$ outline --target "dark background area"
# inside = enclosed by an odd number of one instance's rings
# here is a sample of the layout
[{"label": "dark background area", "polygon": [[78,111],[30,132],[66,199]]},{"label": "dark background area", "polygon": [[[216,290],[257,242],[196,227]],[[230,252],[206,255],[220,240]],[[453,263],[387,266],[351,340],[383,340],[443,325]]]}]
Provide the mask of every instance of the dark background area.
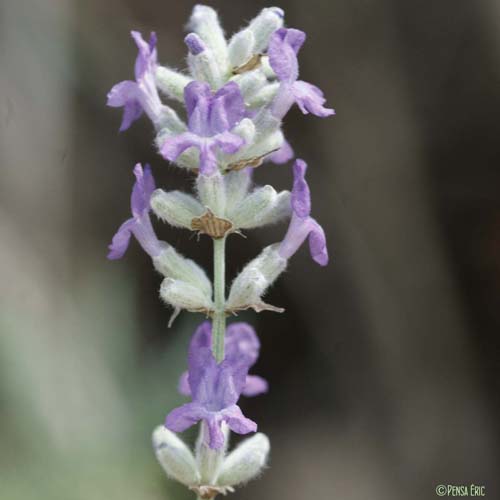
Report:
[{"label": "dark background area", "polygon": [[[285,315],[247,313],[239,317],[254,324],[262,341],[261,357],[253,371],[267,378],[272,386],[268,395],[240,402],[243,409],[272,440],[271,466],[260,479],[235,492],[234,499],[433,499],[437,484],[485,485],[487,498],[499,498],[500,346],[500,190],[500,5],[498,1],[282,0],[288,26],[305,30],[309,36],[300,54],[301,78],[322,87],[337,116],[324,120],[293,110],[286,119],[285,131],[298,156],[309,162],[308,179],[313,195],[313,214],[326,230],[332,263],[325,269],[316,265],[303,247],[268,296],[268,302],[287,308]],[[106,247],[119,224],[128,216],[133,164],[151,162],[157,183],[167,189],[189,189],[193,179],[164,161],[154,149],[152,128],[145,118],[121,135],[117,133],[122,112],[105,107],[106,94],[114,83],[131,77],[136,53],[129,29],[158,32],[160,63],[185,68],[184,26],[195,2],[116,0],[0,0],[0,277],[0,498],[7,500],[189,499],[192,495],[165,478],[150,448],[150,432],[182,398],[176,394],[177,377],[185,368],[186,347],[193,329],[204,318],[184,313],[167,329],[170,313],[157,298],[160,279],[135,241],[121,262],[106,261]],[[282,225],[229,238],[228,280],[264,246],[281,239],[287,227]],[[157,223],[160,236],[210,270],[212,257],[210,241]],[[269,3],[234,0],[212,2],[230,35]],[[265,165],[256,172],[255,181],[287,189],[292,182],[291,166]]]}]

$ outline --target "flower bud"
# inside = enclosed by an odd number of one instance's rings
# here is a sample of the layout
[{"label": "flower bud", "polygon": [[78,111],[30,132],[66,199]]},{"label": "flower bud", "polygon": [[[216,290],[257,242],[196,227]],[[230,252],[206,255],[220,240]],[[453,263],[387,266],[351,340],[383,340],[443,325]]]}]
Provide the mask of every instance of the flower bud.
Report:
[{"label": "flower bud", "polygon": [[180,254],[171,246],[167,246],[157,257],[153,258],[153,263],[157,271],[167,278],[171,278],[175,280],[180,280],[200,289],[206,296],[211,297],[212,293],[212,285],[205,272],[201,267],[192,260],[184,257]]},{"label": "flower bud", "polygon": [[252,20],[247,28],[253,33],[255,39],[254,50],[256,52],[262,52],[267,48],[271,34],[283,26],[283,19],[284,13],[282,9],[276,7],[264,8],[259,15]]},{"label": "flower bud", "polygon": [[247,118],[243,118],[234,128],[232,132],[240,136],[245,142],[245,144],[250,144],[253,142],[256,133],[255,126],[251,119]]},{"label": "flower bud", "polygon": [[235,68],[245,63],[254,54],[255,38],[253,32],[248,29],[244,29],[233,36],[230,41],[228,47],[229,61],[232,68]]},{"label": "flower bud", "polygon": [[168,67],[158,66],[155,73],[157,87],[168,97],[184,102],[184,87],[193,79]]},{"label": "flower bud", "polygon": [[217,172],[209,176],[205,175],[199,175],[197,179],[197,188],[200,201],[205,207],[210,209],[216,216],[224,217],[226,204],[225,202],[226,196],[223,176],[218,172]]},{"label": "flower bud", "polygon": [[189,50],[188,59],[188,64],[192,74],[196,80],[208,82],[212,89],[216,89],[222,85],[223,81],[222,82],[221,72],[216,60],[215,56],[210,48],[208,48],[200,37],[194,33],[190,33],[185,37],[185,42]]},{"label": "flower bud", "polygon": [[161,219],[176,227],[182,227],[191,229],[191,222],[193,218],[198,217],[204,212],[203,206],[192,196],[186,193],[179,191],[174,191],[166,192],[161,189],[157,189],[152,195],[150,203],[154,213]]},{"label": "flower bud", "polygon": [[219,485],[225,485],[234,486],[238,484],[245,483],[259,475],[265,467],[270,449],[270,442],[266,435],[262,433],[258,433],[253,436],[245,440],[233,451],[226,457],[222,465],[217,481]]},{"label": "flower bud", "polygon": [[226,305],[226,309],[231,312],[252,307],[257,311],[266,310],[273,310],[277,312],[282,312],[282,309],[277,308],[264,303],[261,298],[267,289],[286,268],[287,261],[280,256],[278,252],[279,245],[275,244],[265,248],[258,257],[249,262],[235,279],[232,284]]},{"label": "flower bud", "polygon": [[[254,102],[261,102],[264,96],[258,96],[259,92],[264,89],[267,83],[266,77],[262,71],[252,71],[241,74],[234,78],[238,85],[246,103],[250,106],[255,107]],[[270,102],[272,97],[267,101]]]},{"label": "flower bud", "polygon": [[226,195],[226,212],[230,213],[245,197],[247,195],[251,182],[251,174],[250,169],[243,169],[239,171],[232,171],[224,175],[224,179]]},{"label": "flower bud", "polygon": [[236,228],[247,229],[263,225],[261,219],[265,214],[271,210],[276,203],[277,197],[278,195],[272,186],[266,184],[266,186],[256,189],[243,200],[228,216]]},{"label": "flower bud", "polygon": [[273,82],[263,86],[261,89],[248,99],[248,105],[252,108],[262,107],[270,104],[276,95],[278,91],[279,87],[279,83]]},{"label": "flower bud", "polygon": [[154,450],[157,458],[168,476],[188,486],[199,483],[199,474],[197,468],[195,459],[192,453],[183,441],[175,434],[163,426],[159,426],[155,430],[152,437]]},{"label": "flower bud", "polygon": [[276,223],[286,218],[290,217],[292,211],[290,202],[291,196],[290,192],[285,190],[278,193],[275,199],[273,204],[266,212],[262,214],[260,222],[262,226]]},{"label": "flower bud", "polygon": [[188,26],[193,31],[207,44],[214,56],[220,72],[223,73],[227,72],[228,62],[227,45],[222,27],[219,22],[218,15],[214,9],[205,5],[196,5],[193,10]]},{"label": "flower bud", "polygon": [[184,309],[194,312],[207,312],[213,309],[213,303],[210,296],[205,292],[199,288],[191,284],[184,281],[168,278],[163,280],[160,289],[160,295],[163,300],[177,310]]}]

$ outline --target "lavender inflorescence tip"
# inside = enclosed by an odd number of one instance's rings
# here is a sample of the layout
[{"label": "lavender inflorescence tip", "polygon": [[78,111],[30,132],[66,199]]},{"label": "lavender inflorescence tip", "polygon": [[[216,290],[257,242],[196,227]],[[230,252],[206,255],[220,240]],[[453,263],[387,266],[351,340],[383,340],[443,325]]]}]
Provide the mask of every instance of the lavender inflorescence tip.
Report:
[{"label": "lavender inflorescence tip", "polygon": [[[282,308],[268,304],[263,299],[266,292],[288,265],[289,260],[308,238],[311,258],[323,267],[328,261],[325,232],[311,214],[311,192],[305,177],[307,164],[298,158],[293,165],[293,184],[291,190],[277,191],[271,186],[254,186],[252,172],[264,163],[285,164],[294,158],[294,150],[283,134],[283,119],[294,104],[304,113],[328,118],[335,110],[326,107],[324,94],[318,87],[299,79],[298,53],[307,38],[303,31],[284,27],[284,11],[278,7],[265,8],[239,32],[227,41],[214,8],[197,4],[193,10],[186,38],[188,72],[183,73],[158,63],[156,34],[152,33],[147,41],[136,31],[130,32],[138,51],[134,68],[134,79],[114,84],[107,97],[108,106],[124,108],[120,131],[124,131],[145,114],[154,126],[156,147],[163,158],[195,177],[195,193],[157,189],[150,167],[137,164],[130,202],[132,215],[120,226],[109,246],[108,258],[114,260],[123,257],[133,236],[152,260],[154,267],[163,277],[159,295],[174,311],[171,322],[182,309],[203,314],[212,319],[199,324],[190,342],[187,371],[181,374],[178,383],[179,392],[192,400],[168,413],[164,425],[154,431],[153,440],[156,456],[168,475],[186,485],[201,498],[213,498],[258,475],[266,464],[270,440],[260,432],[242,442],[234,451],[227,453],[229,430],[241,435],[256,432],[258,424],[245,416],[237,403],[241,396],[253,397],[268,392],[269,386],[265,379],[249,372],[258,361],[260,342],[252,326],[242,322],[226,323],[226,318],[243,310],[283,312]],[[264,248],[261,253],[245,265],[232,283],[226,298],[224,276],[225,240],[231,233],[238,233],[289,219],[288,229],[281,240]],[[214,242],[214,283],[199,265],[178,253],[172,245],[158,240],[150,213],[173,226],[209,236]],[[193,453],[177,434],[201,421],[199,440]],[[169,104],[172,100],[181,102],[185,109],[184,118]]]}]

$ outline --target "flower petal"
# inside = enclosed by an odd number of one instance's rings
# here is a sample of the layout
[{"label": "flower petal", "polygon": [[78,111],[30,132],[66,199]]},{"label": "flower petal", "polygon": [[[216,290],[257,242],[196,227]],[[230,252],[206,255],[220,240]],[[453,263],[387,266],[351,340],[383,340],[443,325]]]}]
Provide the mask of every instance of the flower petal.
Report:
[{"label": "flower petal", "polygon": [[293,84],[292,89],[296,102],[303,114],[311,113],[319,117],[327,117],[335,114],[334,109],[326,108],[322,105],[326,102],[323,92],[317,87],[309,83],[302,81],[297,81]]},{"label": "flower petal", "polygon": [[217,164],[217,157],[215,151],[217,144],[216,140],[212,138],[205,138],[200,141],[199,145],[200,153],[200,161],[199,170],[202,175],[210,176],[218,171]]},{"label": "flower petal", "polygon": [[268,392],[269,385],[267,381],[261,377],[256,375],[248,375],[246,378],[246,382],[242,394],[247,397],[251,397],[259,395]]},{"label": "flower petal", "polygon": [[305,173],[308,165],[301,159],[297,159],[293,168],[294,180],[291,198],[292,209],[297,215],[299,217],[303,218],[309,216],[311,209],[311,199],[309,187],[305,178]]},{"label": "flower petal", "polygon": [[119,259],[123,256],[127,249],[131,238],[132,230],[136,223],[135,219],[131,218],[124,222],[120,227],[113,237],[112,241],[108,248],[109,248],[109,252],[107,258],[111,260]]},{"label": "flower petal", "polygon": [[226,131],[218,134],[213,138],[219,148],[226,154],[233,154],[237,152],[245,143],[244,139],[238,135],[231,132]]},{"label": "flower petal", "polygon": [[141,33],[137,31],[131,31],[131,35],[135,42],[139,50],[135,65],[135,73],[136,81],[143,77],[146,72],[151,71],[156,64],[157,60],[156,46],[157,42],[157,38],[155,33],[151,31],[149,43],[144,40]]},{"label": "flower petal", "polygon": [[138,163],[134,168],[134,174],[136,178],[136,182],[133,187],[131,198],[131,206],[132,212],[135,217],[140,217],[150,211],[150,199],[153,192],[156,188],[154,179],[149,165],[145,166],[144,171],[140,163]]},{"label": "flower petal", "polygon": [[232,129],[245,115],[245,104],[238,85],[234,82],[229,82],[217,91],[213,97],[213,104],[210,115],[210,128],[213,134],[223,132]]},{"label": "flower petal", "polygon": [[225,443],[225,437],[223,432],[221,428],[222,419],[220,415],[216,414],[211,414],[204,420],[207,424],[209,441],[208,444],[211,449],[219,449],[223,447]]},{"label": "flower petal", "polygon": [[239,434],[247,434],[251,432],[256,432],[257,428],[257,424],[253,421],[249,419],[244,416],[241,410],[238,405],[234,405],[230,407],[223,410],[222,415],[224,420],[232,431]]},{"label": "flower petal", "polygon": [[207,418],[207,411],[197,403],[187,403],[171,411],[167,416],[165,420],[165,427],[174,432],[181,432],[195,424],[202,419]]},{"label": "flower petal", "polygon": [[191,391],[188,379],[189,375],[188,371],[184,371],[179,378],[178,384],[177,388],[179,393],[185,396],[189,396],[191,395]]},{"label": "flower petal", "polygon": [[122,107],[128,102],[136,99],[139,91],[137,83],[133,81],[126,80],[114,85],[111,89],[107,95],[107,105],[111,107]]},{"label": "flower petal", "polygon": [[329,258],[327,249],[326,244],[326,237],[323,228],[314,220],[314,224],[313,228],[309,234],[309,243],[310,253],[312,257],[319,265],[324,266],[328,265]]},{"label": "flower petal", "polygon": [[274,32],[270,39],[268,52],[270,65],[280,81],[294,82],[298,78],[299,70],[297,56],[298,51],[305,40],[305,33],[299,30],[282,28]]},{"label": "flower petal", "polygon": [[168,137],[163,144],[160,149],[162,156],[170,161],[174,161],[185,151],[191,147],[200,147],[200,138],[196,135],[192,133],[188,132],[183,133],[175,136]]}]

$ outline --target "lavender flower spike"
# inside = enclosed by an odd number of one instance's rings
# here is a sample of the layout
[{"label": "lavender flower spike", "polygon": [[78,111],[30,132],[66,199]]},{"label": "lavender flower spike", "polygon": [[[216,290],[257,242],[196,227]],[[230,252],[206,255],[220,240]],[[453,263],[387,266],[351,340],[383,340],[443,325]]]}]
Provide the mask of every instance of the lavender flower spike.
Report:
[{"label": "lavender flower spike", "polygon": [[325,99],[321,90],[312,84],[298,80],[299,70],[297,55],[306,38],[305,32],[295,29],[280,28],[274,32],[270,39],[268,52],[270,64],[280,82],[280,87],[271,107],[272,114],[280,120],[284,117],[295,101],[304,114],[311,113],[320,117],[325,117],[335,114],[334,110],[323,107]]},{"label": "lavender flower spike", "polygon": [[326,245],[326,239],[325,234],[321,226],[310,216],[311,206],[310,191],[304,176],[308,165],[302,160],[297,158],[293,168],[294,174],[294,180],[291,203],[293,212],[291,221],[286,235],[279,247],[278,254],[285,259],[289,259],[299,248],[308,236],[311,256],[319,265],[323,266],[327,265],[329,260]]},{"label": "lavender flower spike", "polygon": [[109,247],[108,259],[114,260],[122,257],[127,249],[129,244],[131,235],[134,235],[144,250],[153,258],[158,256],[164,248],[165,244],[160,242],[157,238],[151,223],[149,215],[150,206],[149,201],[152,193],[155,189],[155,182],[149,164],[143,169],[139,162],[134,169],[134,174],[136,179],[131,196],[131,208],[133,216],[122,224],[114,236]]},{"label": "lavender flower spike", "polygon": [[234,154],[243,146],[244,141],[241,137],[229,131],[245,116],[245,105],[237,83],[231,82],[227,83],[214,94],[207,83],[194,81],[185,86],[184,95],[189,121],[188,125],[189,131],[178,135],[167,138],[161,148],[161,152],[166,159],[174,162],[187,148],[194,147],[200,150],[200,173],[209,176],[217,171],[217,162],[216,149],[228,154]]},{"label": "lavender flower spike", "polygon": [[245,434],[256,431],[257,427],[256,423],[244,416],[236,404],[244,387],[249,366],[247,362],[242,362],[233,358],[227,358],[218,365],[209,347],[201,346],[195,342],[191,345],[189,353],[189,371],[188,380],[192,395],[192,402],[181,406],[168,413],[164,425],[173,432],[181,432],[203,419],[207,425],[208,433],[208,446],[213,449],[220,449],[224,446],[225,438],[221,426],[224,421],[232,431],[239,434]]},{"label": "lavender flower spike", "polygon": [[[234,322],[227,328],[225,336],[225,353],[226,359],[230,359],[232,363],[240,365],[253,366],[258,358],[260,347],[260,343],[254,329],[249,324],[242,322]],[[210,321],[204,321],[196,330],[191,340],[190,349],[193,349],[205,347],[210,348],[212,341],[212,327]],[[250,397],[259,395],[268,391],[268,384],[266,380],[256,375],[247,375],[244,387],[242,391],[242,395]],[[180,393],[187,396],[191,395],[191,390],[188,377],[188,372],[184,372],[180,377],[178,387]]]},{"label": "lavender flower spike", "polygon": [[119,130],[123,131],[129,128],[131,124],[141,116],[144,111],[156,126],[160,118],[163,107],[159,97],[155,82],[155,75],[157,63],[157,53],[156,48],[157,38],[154,32],[151,33],[149,43],[145,42],[140,33],[132,30],[131,34],[139,50],[135,65],[135,77],[136,81],[123,81],[112,87],[107,97],[107,105],[113,107],[124,107],[123,119]]}]

